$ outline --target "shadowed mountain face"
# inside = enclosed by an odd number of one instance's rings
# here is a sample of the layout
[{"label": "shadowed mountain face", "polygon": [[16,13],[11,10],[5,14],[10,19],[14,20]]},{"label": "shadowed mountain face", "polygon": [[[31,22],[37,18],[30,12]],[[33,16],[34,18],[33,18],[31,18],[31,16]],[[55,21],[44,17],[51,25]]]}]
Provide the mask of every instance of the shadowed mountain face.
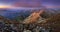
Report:
[{"label": "shadowed mountain face", "polygon": [[27,10],[21,10],[9,9],[3,9],[5,10],[0,10],[1,13],[0,14],[1,15],[3,16],[11,19],[16,17],[19,16],[23,15],[25,17],[29,15],[31,13]]},{"label": "shadowed mountain face", "polygon": [[[1,15],[8,18],[12,19],[18,16],[22,16],[21,15],[25,18],[31,14],[31,13],[35,11],[30,9],[29,10],[25,9],[0,9],[0,15]],[[47,16],[50,15],[48,16],[53,15],[59,13],[60,13],[60,10],[58,9],[54,10],[56,9],[45,9],[45,12],[41,15],[45,16],[46,14]],[[36,8],[35,10],[37,11]]]}]

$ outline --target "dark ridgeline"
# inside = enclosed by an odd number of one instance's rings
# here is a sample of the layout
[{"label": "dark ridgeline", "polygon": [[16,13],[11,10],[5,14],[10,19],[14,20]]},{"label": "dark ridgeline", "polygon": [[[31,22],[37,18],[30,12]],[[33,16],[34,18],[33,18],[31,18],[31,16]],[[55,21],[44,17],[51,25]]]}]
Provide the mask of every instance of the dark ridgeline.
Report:
[{"label": "dark ridgeline", "polygon": [[[60,32],[60,14],[55,15],[48,18],[45,23],[40,23],[40,26],[45,27],[47,30],[48,28],[52,29],[51,31],[53,32]],[[39,25],[39,24],[38,24]],[[41,25],[42,24],[42,25]],[[48,27],[48,28],[47,28]]]}]

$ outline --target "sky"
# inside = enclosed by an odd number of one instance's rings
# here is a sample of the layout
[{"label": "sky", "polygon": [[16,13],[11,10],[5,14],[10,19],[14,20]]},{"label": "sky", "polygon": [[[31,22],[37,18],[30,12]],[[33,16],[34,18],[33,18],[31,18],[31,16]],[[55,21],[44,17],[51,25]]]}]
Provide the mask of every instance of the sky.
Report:
[{"label": "sky", "polygon": [[[44,8],[60,8],[60,0],[0,0],[0,9],[3,8],[19,8],[20,9],[25,8],[23,9],[28,8],[28,9],[31,8],[39,8],[43,7]],[[4,11],[0,10],[0,15],[6,16],[10,17],[8,15],[12,16],[10,14],[12,13],[8,13],[11,12],[8,10],[9,12],[5,11],[4,9]],[[14,11],[15,11],[15,10],[14,9]]]},{"label": "sky", "polygon": [[28,8],[26,7],[31,8],[39,8],[43,6],[43,7],[52,8],[60,8],[60,0],[0,0],[0,8],[3,8],[1,7],[5,8],[7,6],[11,8],[11,7],[15,7],[13,8],[18,7],[24,7]]}]

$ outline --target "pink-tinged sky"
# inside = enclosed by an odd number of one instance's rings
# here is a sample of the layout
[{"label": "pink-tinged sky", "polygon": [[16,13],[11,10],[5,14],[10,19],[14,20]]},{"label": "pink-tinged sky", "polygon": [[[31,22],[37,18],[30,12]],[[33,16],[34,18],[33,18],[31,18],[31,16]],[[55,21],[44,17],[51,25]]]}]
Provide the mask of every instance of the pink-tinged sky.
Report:
[{"label": "pink-tinged sky", "polygon": [[44,6],[48,8],[60,8],[60,0],[0,0],[0,6],[2,4],[6,4],[7,6],[7,4],[12,6],[19,7],[23,7],[36,8],[41,8],[39,7]]}]

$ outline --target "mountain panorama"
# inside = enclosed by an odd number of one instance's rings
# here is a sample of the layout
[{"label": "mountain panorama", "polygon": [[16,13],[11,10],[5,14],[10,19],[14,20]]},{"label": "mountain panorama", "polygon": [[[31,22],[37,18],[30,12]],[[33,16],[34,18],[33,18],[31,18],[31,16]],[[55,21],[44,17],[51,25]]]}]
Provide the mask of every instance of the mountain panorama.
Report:
[{"label": "mountain panorama", "polygon": [[[0,9],[0,15],[8,18],[12,18],[10,19],[23,15],[21,16],[26,17],[30,15],[31,13],[36,12],[39,10],[42,10],[40,9],[34,9],[30,8],[32,9]],[[45,12],[45,14],[50,15],[54,15],[58,13],[60,13],[60,9],[50,9],[52,8],[46,9],[47,8],[43,9],[44,11],[43,15]],[[58,10],[58,11],[57,12],[57,10]]]},{"label": "mountain panorama", "polygon": [[60,32],[60,0],[0,0],[0,32]]},{"label": "mountain panorama", "polygon": [[[11,31],[24,32],[22,31],[27,32],[33,32],[31,31],[36,32],[41,32],[39,31],[46,32],[60,32],[59,27],[60,29],[60,24],[59,26],[60,22],[60,9],[55,9],[57,10],[53,9],[32,9],[34,10],[30,9],[28,10],[22,9],[24,10],[16,9],[18,10],[14,9],[0,9],[1,13],[0,14],[1,15],[0,18],[0,26],[1,30],[6,32],[9,31],[13,32]],[[7,30],[7,29],[8,29],[9,30]],[[11,30],[11,29],[12,29],[13,30]],[[21,29],[22,29],[22,30],[21,31]]]}]

